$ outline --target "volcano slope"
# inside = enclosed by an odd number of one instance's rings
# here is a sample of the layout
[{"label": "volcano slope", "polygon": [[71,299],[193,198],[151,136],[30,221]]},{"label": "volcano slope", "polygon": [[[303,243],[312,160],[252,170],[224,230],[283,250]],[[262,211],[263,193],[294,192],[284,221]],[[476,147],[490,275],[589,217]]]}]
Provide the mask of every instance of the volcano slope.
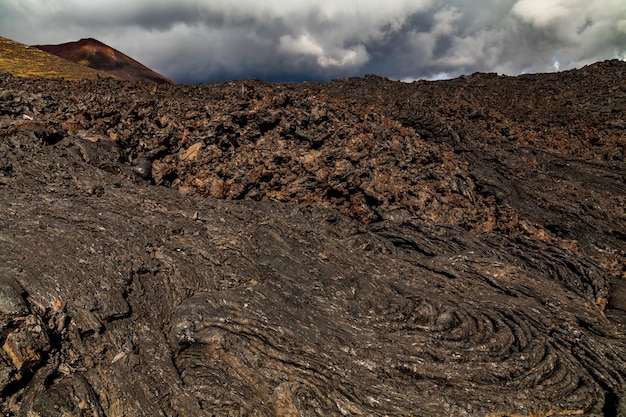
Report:
[{"label": "volcano slope", "polygon": [[0,383],[2,411],[8,415],[73,416],[225,416],[408,415],[431,416],[626,415],[626,294],[625,165],[626,63],[611,61],[568,72],[507,78],[483,73],[444,82],[399,83],[373,76],[327,83],[273,84],[251,81],[195,86],[154,85],[111,80],[73,82],[0,76]]},{"label": "volcano slope", "polygon": [[142,64],[121,52],[95,39],[89,38],[74,42],[70,42],[56,45],[35,45],[31,48],[36,48],[67,60],[96,70],[105,72],[117,78],[134,81],[145,81],[174,84],[174,82],[146,67]]}]

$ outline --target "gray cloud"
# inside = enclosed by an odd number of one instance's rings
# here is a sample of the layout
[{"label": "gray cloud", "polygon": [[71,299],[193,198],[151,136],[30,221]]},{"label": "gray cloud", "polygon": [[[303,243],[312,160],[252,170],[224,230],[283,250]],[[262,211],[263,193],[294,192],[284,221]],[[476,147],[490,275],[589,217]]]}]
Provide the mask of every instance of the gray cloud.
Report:
[{"label": "gray cloud", "polygon": [[626,2],[618,0],[478,0],[470,3],[463,0],[436,1],[432,0],[367,0],[338,2],[334,0],[178,0],[94,0],[86,3],[76,0],[2,0],[0,7],[0,35],[28,44],[65,42],[87,37],[94,37],[124,52],[150,67],[179,82],[196,82],[255,77],[271,80],[325,80],[338,77],[375,73],[393,78],[406,80],[457,75],[481,71],[515,74],[578,67],[600,60],[613,58],[626,59]]}]

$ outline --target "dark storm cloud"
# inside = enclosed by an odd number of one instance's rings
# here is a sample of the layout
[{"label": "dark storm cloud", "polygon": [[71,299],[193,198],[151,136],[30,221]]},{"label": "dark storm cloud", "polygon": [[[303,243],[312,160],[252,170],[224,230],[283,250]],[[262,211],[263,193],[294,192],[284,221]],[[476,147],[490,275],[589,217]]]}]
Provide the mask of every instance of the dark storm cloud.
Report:
[{"label": "dark storm cloud", "polygon": [[0,35],[26,43],[61,43],[85,37],[94,37],[124,52],[169,77],[181,82],[192,82],[257,77],[269,80],[329,79],[339,77],[375,73],[398,79],[411,79],[453,76],[480,71],[514,74],[571,68],[610,58],[626,59],[626,2],[618,0],[479,0],[470,3],[462,0],[435,1],[431,0],[369,0],[337,2],[333,0],[268,0],[261,2],[254,0],[115,0],[83,2],[79,0],[3,0],[0,6]]}]

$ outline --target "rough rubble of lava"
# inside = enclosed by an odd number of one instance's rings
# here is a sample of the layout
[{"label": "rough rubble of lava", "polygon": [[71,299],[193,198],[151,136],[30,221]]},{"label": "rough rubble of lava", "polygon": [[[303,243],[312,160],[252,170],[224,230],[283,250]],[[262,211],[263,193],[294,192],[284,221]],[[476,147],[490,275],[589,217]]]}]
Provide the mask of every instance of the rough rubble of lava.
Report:
[{"label": "rough rubble of lava", "polygon": [[402,83],[375,76],[322,83],[270,83],[254,80],[202,85],[158,85],[106,79],[76,82],[0,76],[0,407],[6,415],[75,416],[235,416],[400,415],[433,416],[626,415],[626,62],[608,61],[573,71],[512,77],[480,73],[447,81]]}]

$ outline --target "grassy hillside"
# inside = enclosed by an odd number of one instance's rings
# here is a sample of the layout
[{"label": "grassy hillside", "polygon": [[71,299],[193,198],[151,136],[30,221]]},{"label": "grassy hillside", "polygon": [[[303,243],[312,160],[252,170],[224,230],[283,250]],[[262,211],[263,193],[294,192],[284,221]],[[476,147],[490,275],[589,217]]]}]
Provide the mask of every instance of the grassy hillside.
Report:
[{"label": "grassy hillside", "polygon": [[0,37],[0,73],[8,73],[17,76],[24,77],[60,78],[71,80],[95,79],[99,77],[110,77],[110,75],[66,60],[56,56],[14,41]]}]

